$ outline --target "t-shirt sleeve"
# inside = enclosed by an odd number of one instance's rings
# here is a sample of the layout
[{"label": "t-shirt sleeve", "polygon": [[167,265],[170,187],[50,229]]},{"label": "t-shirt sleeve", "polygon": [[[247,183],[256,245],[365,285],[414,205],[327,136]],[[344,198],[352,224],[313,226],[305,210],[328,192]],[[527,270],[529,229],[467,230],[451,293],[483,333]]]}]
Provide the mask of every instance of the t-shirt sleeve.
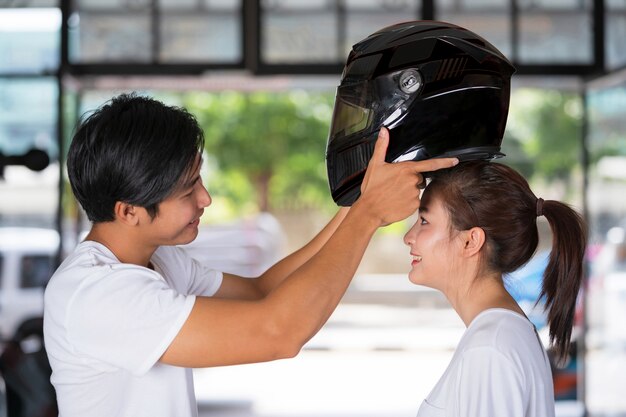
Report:
[{"label": "t-shirt sleeve", "polygon": [[469,349],[463,353],[456,380],[457,388],[453,391],[458,394],[454,401],[454,406],[448,408],[451,412],[450,416],[461,417],[496,417],[500,416],[515,417],[524,417],[523,399],[525,388],[522,374],[514,365],[512,361],[493,348],[487,347]]},{"label": "t-shirt sleeve", "polygon": [[217,292],[221,285],[223,278],[223,273],[211,269],[203,265],[195,259],[190,259],[190,275],[191,279],[188,285],[188,294],[192,294],[204,296],[212,296]]},{"label": "t-shirt sleeve", "polygon": [[137,375],[143,374],[157,362],[180,330],[192,310],[195,300],[195,295],[184,295],[173,289],[155,273],[117,265],[117,267],[106,266],[83,281],[71,299],[67,307],[66,325],[70,342],[78,350],[101,361],[126,370]]},{"label": "t-shirt sleeve", "polygon": [[204,265],[195,259],[189,256],[187,252],[181,247],[168,247],[164,246],[159,248],[153,257],[158,259],[160,268],[167,269],[165,276],[172,280],[170,284],[184,294],[192,294],[202,296],[213,296],[220,288],[223,278],[223,274]]}]

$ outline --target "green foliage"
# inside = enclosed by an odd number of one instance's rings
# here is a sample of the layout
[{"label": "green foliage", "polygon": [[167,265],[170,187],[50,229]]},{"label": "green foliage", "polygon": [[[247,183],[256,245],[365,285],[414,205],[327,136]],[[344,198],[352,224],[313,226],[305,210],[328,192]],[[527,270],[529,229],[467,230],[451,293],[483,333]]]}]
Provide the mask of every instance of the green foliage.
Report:
[{"label": "green foliage", "polygon": [[503,142],[503,149],[512,156],[511,165],[517,168],[528,177],[537,177],[546,182],[557,180],[568,182],[573,170],[580,166],[581,154],[582,120],[582,102],[579,95],[552,90],[520,89],[515,92],[512,97],[507,133]]},{"label": "green foliage", "polygon": [[626,85],[618,88],[603,89],[592,91],[588,96],[589,122],[592,127],[589,132],[588,145],[590,164],[596,164],[606,156],[626,156],[626,121],[623,116],[623,112],[626,107]]},{"label": "green foliage", "polygon": [[[303,91],[294,91],[286,93],[257,92],[248,94],[236,92],[208,93],[196,93],[185,95],[184,106],[196,116],[205,133],[207,152],[214,157],[224,178],[215,177],[210,185],[212,194],[235,196],[250,195],[246,191],[252,191],[261,211],[285,207],[318,207],[332,204],[326,183],[324,153],[332,110],[333,98],[331,94],[316,94]],[[240,181],[227,181],[225,178],[235,179],[236,173],[243,174],[247,180],[247,185]]]}]

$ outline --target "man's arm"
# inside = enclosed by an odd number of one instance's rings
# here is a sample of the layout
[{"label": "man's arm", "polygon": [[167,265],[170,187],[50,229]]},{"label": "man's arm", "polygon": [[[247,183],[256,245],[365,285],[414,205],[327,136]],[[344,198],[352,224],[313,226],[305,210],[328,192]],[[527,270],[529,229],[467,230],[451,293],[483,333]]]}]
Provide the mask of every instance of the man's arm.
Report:
[{"label": "man's arm", "polygon": [[456,159],[445,159],[389,164],[384,161],[388,140],[388,132],[382,130],[366,173],[361,197],[357,200],[333,233],[316,253],[294,270],[264,298],[250,301],[197,297],[191,313],[179,333],[161,358],[162,362],[177,366],[202,367],[258,362],[295,356],[306,342],[321,328],[335,308],[348,287],[372,236],[378,227],[404,219],[416,211],[419,206],[419,184],[423,179],[419,173],[452,166],[456,163]]},{"label": "man's arm", "polygon": [[342,206],[326,226],[309,242],[304,246],[278,262],[257,278],[245,278],[230,274],[224,274],[224,278],[219,290],[213,297],[220,298],[251,300],[260,299],[267,295],[283,281],[288,276],[307,261],[320,250],[336,230],[346,216],[350,209]]}]

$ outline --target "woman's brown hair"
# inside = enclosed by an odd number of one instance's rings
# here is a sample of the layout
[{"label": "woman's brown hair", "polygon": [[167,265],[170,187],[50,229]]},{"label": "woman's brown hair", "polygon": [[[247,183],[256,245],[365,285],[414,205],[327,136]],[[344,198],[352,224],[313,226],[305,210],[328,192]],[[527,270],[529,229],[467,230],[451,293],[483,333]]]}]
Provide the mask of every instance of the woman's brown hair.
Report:
[{"label": "woman's brown hair", "polygon": [[503,273],[513,272],[528,262],[537,249],[538,241],[537,217],[544,215],[549,222],[553,235],[551,251],[548,264],[544,272],[542,287],[539,299],[545,296],[545,308],[550,329],[550,342],[554,347],[558,357],[563,358],[568,351],[573,323],[575,306],[583,275],[584,257],[587,241],[587,231],[585,222],[579,214],[567,205],[558,201],[538,199],[530,188],[526,180],[515,170],[503,164],[481,161],[462,162],[453,168],[435,172],[422,198],[422,204],[427,205],[429,201],[438,196],[449,213],[452,227],[457,230],[466,230],[477,226],[484,230],[486,238],[485,267],[492,271]]}]

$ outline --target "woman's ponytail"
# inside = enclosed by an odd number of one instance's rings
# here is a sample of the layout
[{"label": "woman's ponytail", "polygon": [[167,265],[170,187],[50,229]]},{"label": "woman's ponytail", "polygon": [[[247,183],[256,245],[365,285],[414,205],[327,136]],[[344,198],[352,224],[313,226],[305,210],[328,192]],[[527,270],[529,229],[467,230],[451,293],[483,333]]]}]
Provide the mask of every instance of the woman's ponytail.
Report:
[{"label": "woman's ponytail", "polygon": [[557,357],[561,359],[565,358],[569,348],[576,303],[584,272],[584,258],[587,241],[587,230],[585,222],[578,213],[565,204],[557,201],[537,199],[537,216],[545,216],[549,223],[552,230],[552,248],[547,266],[544,272],[543,282],[540,297],[545,297],[545,306],[549,327],[550,342],[554,346]]}]

